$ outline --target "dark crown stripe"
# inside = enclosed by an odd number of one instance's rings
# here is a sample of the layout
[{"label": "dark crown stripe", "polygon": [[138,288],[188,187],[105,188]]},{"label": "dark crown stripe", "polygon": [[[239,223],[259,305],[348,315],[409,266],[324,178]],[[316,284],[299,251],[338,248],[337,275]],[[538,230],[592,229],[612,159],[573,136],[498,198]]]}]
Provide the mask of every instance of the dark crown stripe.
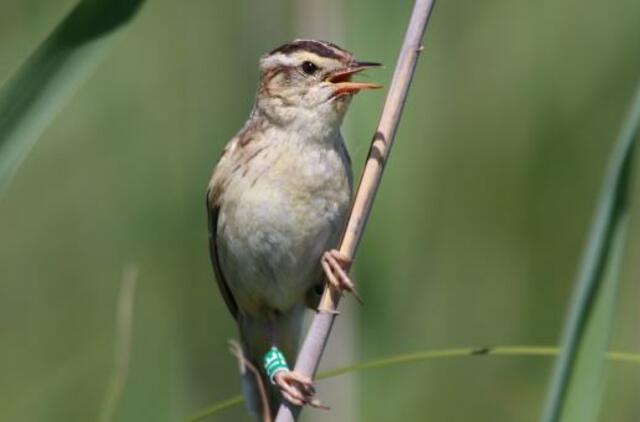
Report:
[{"label": "dark crown stripe", "polygon": [[310,40],[297,40],[290,43],[285,44],[277,48],[269,53],[270,55],[278,53],[286,54],[290,54],[297,51],[305,51],[313,53],[321,57],[340,59],[349,54],[349,53],[343,50],[334,44],[326,42]]}]

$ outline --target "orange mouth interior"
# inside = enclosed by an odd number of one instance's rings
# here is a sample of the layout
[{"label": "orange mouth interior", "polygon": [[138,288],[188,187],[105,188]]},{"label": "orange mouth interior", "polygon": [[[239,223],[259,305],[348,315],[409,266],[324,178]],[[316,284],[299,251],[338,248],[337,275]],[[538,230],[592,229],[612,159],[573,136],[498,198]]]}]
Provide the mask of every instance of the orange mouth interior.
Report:
[{"label": "orange mouth interior", "polygon": [[349,68],[332,73],[327,79],[327,81],[333,84],[336,88],[334,96],[353,93],[356,93],[362,90],[378,89],[383,87],[381,85],[373,83],[355,82],[351,82],[351,76],[364,70],[369,66],[360,66],[358,67]]}]

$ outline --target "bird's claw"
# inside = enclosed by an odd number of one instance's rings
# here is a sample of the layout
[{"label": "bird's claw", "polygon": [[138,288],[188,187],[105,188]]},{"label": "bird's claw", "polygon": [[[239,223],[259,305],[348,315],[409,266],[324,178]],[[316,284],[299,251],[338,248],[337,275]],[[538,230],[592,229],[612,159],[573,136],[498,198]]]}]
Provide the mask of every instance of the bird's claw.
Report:
[{"label": "bird's claw", "polygon": [[322,408],[326,408],[319,400],[313,397],[316,392],[315,388],[311,379],[306,376],[294,371],[282,371],[274,374],[274,381],[284,398],[291,403],[297,406],[309,405],[313,407]]},{"label": "bird's claw", "polygon": [[363,302],[355,287],[353,282],[347,272],[351,264],[351,260],[342,254],[335,248],[324,253],[321,259],[321,264],[324,272],[330,285],[340,292],[346,291],[354,295],[354,296],[362,305]]}]

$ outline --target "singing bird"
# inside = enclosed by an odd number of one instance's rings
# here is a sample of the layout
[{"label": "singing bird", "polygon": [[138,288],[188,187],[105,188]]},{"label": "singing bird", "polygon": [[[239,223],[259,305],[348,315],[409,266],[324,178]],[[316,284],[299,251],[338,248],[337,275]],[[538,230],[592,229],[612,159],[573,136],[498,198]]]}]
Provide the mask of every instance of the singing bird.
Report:
[{"label": "singing bird", "polygon": [[[268,391],[268,407],[274,415],[283,397],[295,405],[311,404],[314,391],[311,379],[289,369],[286,362],[295,363],[305,309],[316,309],[326,280],[337,289],[357,294],[346,270],[350,263],[336,249],[352,195],[352,169],[340,127],[351,100],[358,91],[381,87],[376,84],[351,81],[352,75],[380,64],[356,60],[351,53],[329,42],[299,39],[279,47],[259,59],[260,77],[254,106],[246,123],[226,146],[215,168],[207,191],[210,255],[220,292],[237,324],[244,358],[258,368]],[[249,412],[260,419],[262,408],[257,381],[251,371],[244,370],[242,384]]]}]

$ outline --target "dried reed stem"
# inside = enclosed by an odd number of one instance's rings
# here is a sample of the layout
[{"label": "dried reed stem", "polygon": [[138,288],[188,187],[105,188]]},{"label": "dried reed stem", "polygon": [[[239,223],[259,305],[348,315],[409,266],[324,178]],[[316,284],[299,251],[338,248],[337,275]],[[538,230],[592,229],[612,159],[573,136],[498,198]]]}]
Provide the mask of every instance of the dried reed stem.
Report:
[{"label": "dried reed stem", "polygon": [[116,411],[117,405],[122,395],[127,377],[132,343],[134,297],[138,272],[137,266],[131,265],[124,270],[123,278],[118,297],[117,308],[117,314],[115,342],[115,366],[111,376],[103,402],[101,411],[99,417],[99,422],[109,422],[113,420]]},{"label": "dried reed stem", "polygon": [[262,422],[272,422],[270,411],[269,400],[266,388],[259,371],[249,360],[245,358],[242,348],[238,342],[234,340],[229,340],[229,350],[239,361],[242,373],[247,370],[251,371],[255,378],[259,393],[262,406]]},{"label": "dried reed stem", "polygon": [[[397,129],[419,54],[422,50],[421,40],[434,4],[434,0],[416,0],[382,113],[370,149],[339,249],[342,254],[353,259],[365,227]],[[302,347],[294,370],[310,377],[314,377],[336,316],[336,311],[340,298],[340,293],[328,287],[322,297],[318,311],[315,315]],[[279,409],[276,422],[292,422],[296,420],[301,409],[285,402]]]}]

